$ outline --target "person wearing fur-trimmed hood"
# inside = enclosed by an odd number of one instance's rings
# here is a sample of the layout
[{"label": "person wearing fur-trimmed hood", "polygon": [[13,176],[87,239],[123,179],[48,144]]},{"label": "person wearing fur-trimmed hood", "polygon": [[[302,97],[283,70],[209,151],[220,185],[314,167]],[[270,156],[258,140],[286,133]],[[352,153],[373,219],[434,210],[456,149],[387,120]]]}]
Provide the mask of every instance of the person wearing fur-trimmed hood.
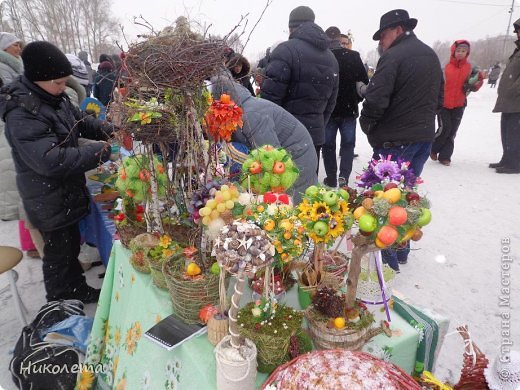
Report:
[{"label": "person wearing fur-trimmed hood", "polygon": [[234,79],[241,83],[241,85],[250,91],[251,95],[255,96],[254,90],[251,83],[250,78],[251,77],[250,73],[251,67],[249,61],[242,55],[235,52],[230,54],[226,62],[226,66],[231,73]]}]

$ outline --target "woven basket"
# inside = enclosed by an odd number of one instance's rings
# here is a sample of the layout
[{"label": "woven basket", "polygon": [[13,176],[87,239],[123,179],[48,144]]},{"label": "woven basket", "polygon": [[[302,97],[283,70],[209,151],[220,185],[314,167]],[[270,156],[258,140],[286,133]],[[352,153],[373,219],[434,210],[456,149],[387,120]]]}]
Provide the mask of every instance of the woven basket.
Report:
[{"label": "woven basket", "polygon": [[153,235],[149,233],[142,233],[135,237],[130,241],[129,248],[132,252],[129,260],[131,264],[137,271],[145,273],[150,273],[150,267],[148,255],[149,250],[159,244],[158,238]]},{"label": "woven basket", "polygon": [[[383,361],[363,352],[357,351],[349,351],[341,349],[314,351],[300,356],[280,366],[273,372],[262,386],[262,390],[274,385],[276,389],[283,390],[306,388],[335,389],[367,388],[410,390],[421,390],[420,386],[406,373],[394,364]],[[369,382],[372,387],[366,387]]]},{"label": "woven basket", "polygon": [[372,329],[368,327],[360,329],[349,329],[347,328],[340,330],[333,328],[329,328],[328,325],[316,311],[312,306],[305,311],[305,317],[307,320],[310,334],[316,349],[322,350],[342,348],[348,350],[359,350],[369,339],[382,332],[380,328]]},{"label": "woven basket", "polygon": [[[288,360],[288,352],[290,341],[290,337],[281,337],[274,334],[261,334],[252,330],[241,328],[239,331],[241,335],[253,341],[257,348],[258,356],[257,354],[258,370],[260,372],[269,373],[276,367]],[[294,330],[293,335],[296,334],[296,330]]]},{"label": "woven basket", "polygon": [[177,139],[177,135],[175,131],[174,123],[175,119],[173,115],[165,111],[160,111],[163,117],[153,119],[151,123],[142,125],[138,122],[127,122],[126,127],[128,132],[133,134],[135,140],[144,142],[145,143],[152,143],[160,141],[163,142],[172,142]]},{"label": "woven basket", "polygon": [[208,304],[218,305],[219,301],[219,275],[210,274],[202,275],[200,278],[187,280],[183,278],[182,268],[184,267],[184,257],[181,255],[176,255],[164,262],[162,269],[171,298],[175,315],[187,323],[192,324],[200,323],[199,312],[202,307]]},{"label": "woven basket", "polygon": [[135,237],[142,233],[146,233],[146,224],[138,224],[128,223],[126,224],[116,224],[116,229],[118,233],[120,241],[125,248],[129,249],[130,241]]},{"label": "woven basket", "polygon": [[168,234],[171,238],[174,241],[185,244],[190,244],[196,242],[197,237],[200,231],[199,228],[188,227],[188,226],[177,224],[169,224],[167,223],[163,225],[165,234]]},{"label": "woven basket", "polygon": [[333,275],[342,281],[346,273],[347,273],[350,260],[346,254],[340,252],[336,252],[334,258],[331,251],[326,251],[322,257],[323,267],[325,271]]},{"label": "woven basket", "polygon": [[[309,286],[305,285],[302,281],[302,273],[298,280],[298,287],[301,294],[299,292],[299,298],[300,306],[304,309],[309,305],[316,292],[318,288],[327,287],[337,289],[340,287],[340,282],[338,278],[332,274],[327,272],[323,272],[323,277],[318,284],[319,285]],[[308,295],[308,298],[307,298],[303,296]]]},{"label": "woven basket", "polygon": [[148,257],[148,261],[149,267],[153,282],[158,288],[166,290],[168,289],[166,282],[165,277],[162,270],[163,268],[163,262],[168,260],[158,260]]},{"label": "woven basket", "polygon": [[207,325],[208,339],[212,345],[216,345],[228,334],[229,326],[229,318],[216,319],[213,315],[208,321]]}]

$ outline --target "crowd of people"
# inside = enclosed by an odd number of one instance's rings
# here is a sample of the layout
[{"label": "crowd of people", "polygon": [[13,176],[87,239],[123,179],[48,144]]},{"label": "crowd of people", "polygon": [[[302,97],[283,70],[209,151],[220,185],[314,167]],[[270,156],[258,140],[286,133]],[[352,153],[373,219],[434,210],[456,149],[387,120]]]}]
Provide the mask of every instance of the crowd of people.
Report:
[{"label": "crowd of people", "polygon": [[[372,39],[378,41],[380,58],[373,76],[352,46],[352,38],[334,25],[324,30],[316,23],[313,9],[300,5],[289,14],[289,39],[268,50],[254,69],[244,56],[229,49],[223,55],[223,70],[213,81],[212,92],[217,97],[226,91],[244,111],[244,126],[234,133],[232,143],[226,146],[243,154],[265,143],[283,147],[290,152],[301,173],[292,194],[297,204],[305,188],[318,182],[319,163],[322,156],[326,174],[324,184],[331,187],[353,184],[351,180],[357,121],[373,149],[373,158],[388,156],[410,162],[410,167],[418,177],[429,158],[449,167],[454,151],[454,141],[466,107],[468,94],[479,90],[483,82],[483,74],[471,66],[468,60],[471,44],[466,40],[456,40],[452,45],[449,61],[443,70],[435,52],[413,33],[418,21],[401,8],[381,15],[379,27]],[[66,55],[51,43],[40,41],[30,43],[22,49],[22,40],[7,31],[0,34],[0,113],[2,121],[0,139],[0,211],[2,220],[24,220],[39,255],[43,258],[44,281],[48,300],[75,298],[94,303],[100,293],[86,284],[78,259],[80,244],[79,222],[88,212],[89,195],[85,185],[85,172],[106,161],[110,154],[109,140],[117,131],[112,124],[97,119],[79,110],[78,105],[87,96],[93,95],[105,106],[111,104],[114,88],[126,82],[119,55],[101,54],[96,72],[92,68],[87,52]],[[499,81],[497,102],[493,112],[501,112],[502,159],[489,165],[499,173],[520,173],[520,95],[517,90],[520,77],[520,19],[513,24],[519,39]],[[408,248],[383,251],[383,260],[396,270],[407,262]],[[494,87],[502,70],[497,62],[489,72],[489,84]],[[340,134],[339,165],[338,170],[336,141],[338,130]]]}]

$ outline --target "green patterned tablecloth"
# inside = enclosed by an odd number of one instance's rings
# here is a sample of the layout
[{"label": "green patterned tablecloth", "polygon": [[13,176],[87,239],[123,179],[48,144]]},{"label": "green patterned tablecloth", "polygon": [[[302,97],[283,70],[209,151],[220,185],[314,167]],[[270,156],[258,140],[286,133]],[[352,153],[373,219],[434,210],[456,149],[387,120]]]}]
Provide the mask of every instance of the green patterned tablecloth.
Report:
[{"label": "green patterned tablecloth", "polygon": [[[214,389],[216,380],[215,360],[212,346],[207,339],[207,335],[203,334],[189,340],[173,350],[168,351],[144,337],[144,333],[156,323],[172,313],[172,308],[169,293],[154,286],[150,275],[140,273],[134,270],[128,260],[130,252],[121,246],[120,241],[115,241],[107,268],[86,357],[86,363],[97,365],[98,372],[91,387],[101,389],[189,389]],[[412,372],[419,338],[417,330],[392,311],[392,329],[395,337],[389,338],[381,334],[374,338],[364,349],[403,368],[407,372]],[[286,301],[289,305],[299,309],[295,287],[287,294]],[[257,374],[257,388],[261,385],[267,376],[263,374]],[[249,300],[250,294],[243,295],[242,304]]]}]

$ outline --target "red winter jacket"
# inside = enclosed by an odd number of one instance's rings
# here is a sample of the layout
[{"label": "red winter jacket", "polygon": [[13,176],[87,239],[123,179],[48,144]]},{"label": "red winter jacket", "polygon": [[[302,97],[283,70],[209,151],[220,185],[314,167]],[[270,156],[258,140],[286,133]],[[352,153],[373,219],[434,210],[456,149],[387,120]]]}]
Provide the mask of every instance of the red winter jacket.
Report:
[{"label": "red winter jacket", "polygon": [[[451,109],[459,107],[464,107],[466,104],[466,93],[464,89],[464,85],[471,73],[472,69],[471,65],[467,60],[470,53],[468,50],[468,55],[463,60],[457,60],[454,56],[456,48],[459,44],[464,43],[470,45],[468,41],[464,40],[457,40],[451,47],[451,51],[450,62],[445,66],[444,107],[448,109]],[[478,90],[479,86],[475,85],[472,90]]]}]

